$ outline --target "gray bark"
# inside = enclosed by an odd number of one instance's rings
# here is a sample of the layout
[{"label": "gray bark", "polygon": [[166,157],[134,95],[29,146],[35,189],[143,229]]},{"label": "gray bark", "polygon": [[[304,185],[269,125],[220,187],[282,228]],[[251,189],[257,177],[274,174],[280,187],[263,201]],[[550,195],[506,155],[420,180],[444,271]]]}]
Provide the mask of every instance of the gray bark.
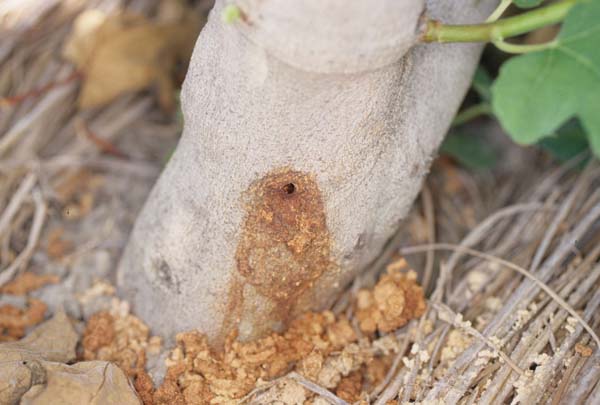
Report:
[{"label": "gray bark", "polygon": [[[217,345],[235,328],[242,339],[251,339],[281,327],[298,312],[327,307],[341,290],[376,257],[408,211],[419,190],[430,163],[470,83],[482,47],[476,44],[414,45],[423,4],[419,1],[247,1],[239,2],[246,19],[228,26],[219,18],[223,3],[218,1],[196,45],[182,94],[185,127],[182,139],[139,216],[118,270],[118,283],[122,294],[131,302],[136,312],[157,332],[167,337],[184,330],[199,328]],[[495,1],[456,0],[427,3],[427,13],[447,23],[480,23],[489,12]]]}]

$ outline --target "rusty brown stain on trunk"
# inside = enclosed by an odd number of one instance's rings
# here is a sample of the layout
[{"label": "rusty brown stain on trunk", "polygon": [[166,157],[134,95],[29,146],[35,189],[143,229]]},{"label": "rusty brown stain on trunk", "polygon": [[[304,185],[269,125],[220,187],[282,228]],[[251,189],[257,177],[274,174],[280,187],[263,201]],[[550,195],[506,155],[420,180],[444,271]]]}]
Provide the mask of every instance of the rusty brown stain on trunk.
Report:
[{"label": "rusty brown stain on trunk", "polygon": [[217,347],[221,350],[227,336],[233,331],[236,330],[240,321],[242,313],[244,299],[243,292],[243,285],[240,279],[234,274],[229,284],[229,289],[227,295],[227,299],[224,313],[225,315],[220,331],[219,336],[215,339],[218,343]]},{"label": "rusty brown stain on trunk", "polygon": [[327,226],[323,199],[314,175],[290,169],[284,168],[275,171],[254,182],[243,195],[246,199],[246,215],[242,229],[241,238],[236,251],[237,269],[247,282],[253,286],[257,292],[276,303],[277,312],[275,316],[285,322],[299,296],[311,286],[328,269],[335,266],[330,258],[331,250],[331,238]]}]

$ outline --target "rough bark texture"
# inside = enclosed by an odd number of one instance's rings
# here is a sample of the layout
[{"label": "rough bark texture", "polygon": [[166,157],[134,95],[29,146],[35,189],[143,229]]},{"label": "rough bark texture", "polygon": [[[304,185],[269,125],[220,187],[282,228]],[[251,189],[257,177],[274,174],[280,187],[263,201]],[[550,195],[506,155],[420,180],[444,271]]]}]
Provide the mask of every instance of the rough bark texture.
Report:
[{"label": "rough bark texture", "polygon": [[[179,331],[196,328],[208,334],[212,342],[218,345],[229,332],[238,327],[240,338],[250,339],[283,326],[289,318],[301,310],[322,308],[377,256],[413,203],[431,161],[467,89],[480,52],[479,45],[418,45],[403,56],[408,38],[389,36],[392,20],[380,16],[409,15],[396,28],[405,34],[415,33],[421,2],[382,1],[378,10],[356,14],[361,9],[360,2],[343,2],[353,14],[339,14],[339,2],[307,2],[310,6],[289,6],[294,13],[325,13],[335,27],[327,31],[316,17],[315,34],[305,41],[301,35],[311,30],[301,24],[276,22],[281,1],[240,2],[245,19],[229,27],[220,20],[222,2],[218,2],[197,42],[182,94],[185,130],[179,145],[141,212],[117,273],[121,291],[156,332],[168,336]],[[458,23],[481,22],[495,3],[489,1],[459,0],[427,3],[427,13],[446,22]],[[350,42],[361,35],[357,21],[362,21],[366,38],[373,38],[372,48],[359,40],[360,58],[352,57]],[[311,16],[291,14],[290,18],[310,20]],[[332,35],[340,35],[340,46],[337,50]],[[276,16],[273,24],[263,23],[271,15]]]}]

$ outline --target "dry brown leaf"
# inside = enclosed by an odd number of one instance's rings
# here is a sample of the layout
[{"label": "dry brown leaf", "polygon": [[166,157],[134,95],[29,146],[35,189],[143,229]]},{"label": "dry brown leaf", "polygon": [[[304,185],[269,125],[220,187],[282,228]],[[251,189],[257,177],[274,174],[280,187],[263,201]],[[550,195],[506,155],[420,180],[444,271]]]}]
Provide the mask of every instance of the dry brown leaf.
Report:
[{"label": "dry brown leaf", "polygon": [[174,105],[174,87],[173,74],[178,63],[188,63],[197,35],[202,25],[200,16],[190,9],[181,21],[173,22],[153,22],[141,16],[126,14],[108,16],[97,10],[87,10],[75,20],[73,31],[63,50],[64,57],[76,65],[84,76],[83,83],[79,98],[79,107],[85,109],[104,105],[124,93],[142,90],[152,86],[157,86],[160,106],[170,111]]}]

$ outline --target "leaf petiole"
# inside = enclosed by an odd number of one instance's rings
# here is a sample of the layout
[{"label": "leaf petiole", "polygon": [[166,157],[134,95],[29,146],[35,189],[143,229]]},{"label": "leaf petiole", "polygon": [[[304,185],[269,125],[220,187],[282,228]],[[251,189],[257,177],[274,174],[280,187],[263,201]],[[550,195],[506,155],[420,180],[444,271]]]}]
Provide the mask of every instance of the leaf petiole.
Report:
[{"label": "leaf petiole", "polygon": [[561,22],[565,18],[569,11],[577,2],[577,0],[562,0],[544,7],[525,12],[519,15],[481,24],[465,25],[447,25],[435,20],[431,20],[427,21],[425,29],[421,39],[424,42],[437,42],[441,43],[456,42],[495,42],[526,33],[545,26]]},{"label": "leaf petiole", "polygon": [[514,1],[510,0],[502,0],[498,6],[488,18],[486,19],[485,23],[490,23],[495,21],[499,19],[506,10],[512,3]]},{"label": "leaf petiole", "polygon": [[553,48],[558,45],[558,41],[555,40],[544,43],[538,44],[515,44],[507,42],[503,40],[499,40],[492,43],[497,47],[497,48],[507,53],[518,54],[524,54],[526,53],[540,51]]},{"label": "leaf petiole", "polygon": [[486,102],[482,102],[484,103],[477,104],[467,108],[457,114],[452,123],[452,126],[458,126],[463,124],[469,121],[482,115],[488,115],[492,114],[492,109],[490,104]]}]

